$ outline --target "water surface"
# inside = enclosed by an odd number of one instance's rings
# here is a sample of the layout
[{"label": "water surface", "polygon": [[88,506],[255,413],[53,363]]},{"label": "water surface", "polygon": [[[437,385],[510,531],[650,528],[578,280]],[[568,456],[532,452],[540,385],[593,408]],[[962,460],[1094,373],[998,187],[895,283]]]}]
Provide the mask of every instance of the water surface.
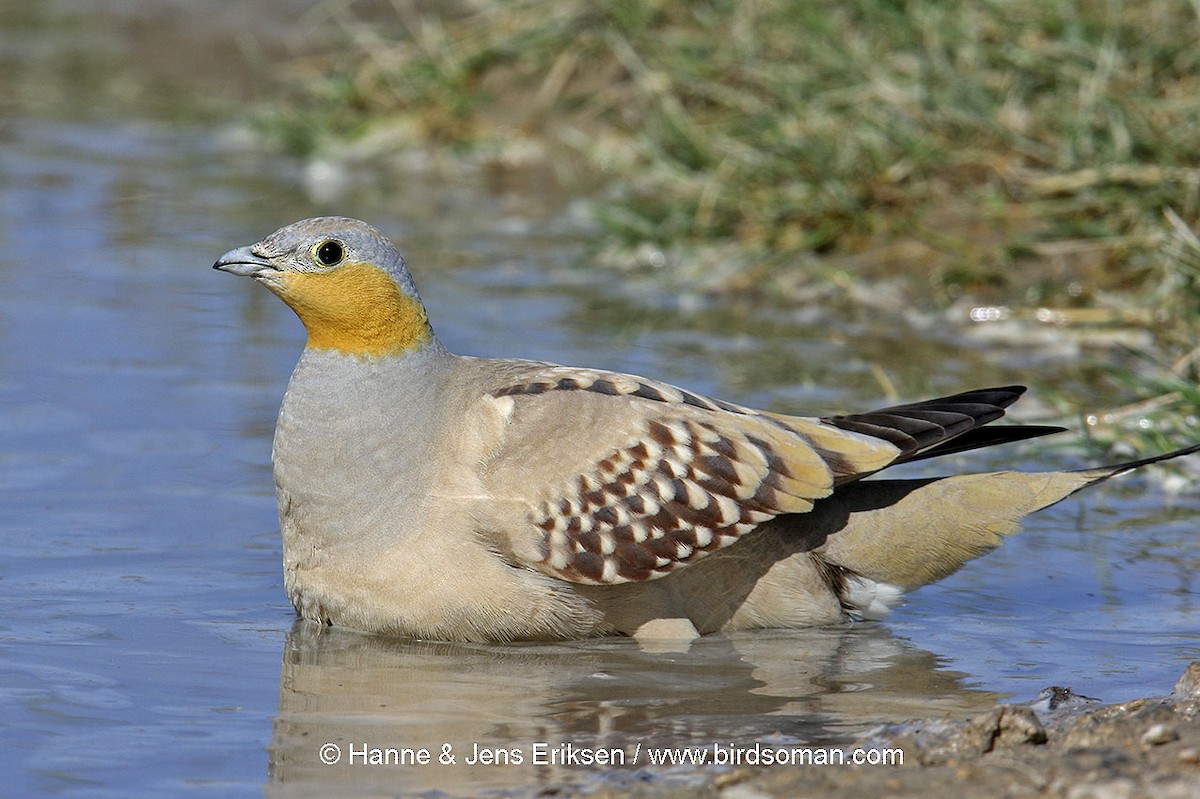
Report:
[{"label": "water surface", "polygon": [[[366,217],[402,243],[442,339],[457,351],[542,358],[654,375],[740,402],[812,412],[861,408],[883,400],[872,370],[882,365],[898,383],[944,390],[1016,379],[1031,358],[868,314],[835,317],[809,309],[780,313],[718,302],[698,307],[651,295],[648,311],[611,275],[577,265],[590,230],[558,199],[502,182],[415,174],[402,185],[348,192],[331,201],[312,200],[297,163],[232,145],[212,100],[184,122],[147,75],[175,88],[194,79],[121,49],[128,17],[77,18],[50,3],[67,21],[39,17],[30,11],[0,41],[11,91],[0,127],[0,661],[0,759],[11,795],[107,796],[409,794],[526,796],[551,786],[688,781],[696,769],[636,766],[608,770],[534,765],[371,767],[321,763],[321,745],[411,748],[526,748],[538,741],[592,747],[843,742],[880,721],[938,714],[965,715],[1003,696],[1026,700],[1053,683],[1110,701],[1165,692],[1187,662],[1200,657],[1197,523],[1200,505],[1194,497],[1170,497],[1137,476],[1040,513],[1021,535],[940,585],[921,590],[888,623],[713,637],[679,650],[646,648],[627,640],[488,646],[388,640],[296,622],[284,596],[268,455],[275,410],[304,336],[288,310],[261,288],[209,269],[214,257],[303,215],[336,212]],[[1033,445],[944,461],[942,469],[1079,464],[1079,454]],[[223,48],[220,5],[198,3],[179,14],[206,15],[196,47]],[[1039,379],[1076,375],[1074,364],[1048,364]],[[201,96],[237,72],[209,72]],[[68,56],[109,76],[66,69]],[[79,31],[101,30],[91,51]]]}]

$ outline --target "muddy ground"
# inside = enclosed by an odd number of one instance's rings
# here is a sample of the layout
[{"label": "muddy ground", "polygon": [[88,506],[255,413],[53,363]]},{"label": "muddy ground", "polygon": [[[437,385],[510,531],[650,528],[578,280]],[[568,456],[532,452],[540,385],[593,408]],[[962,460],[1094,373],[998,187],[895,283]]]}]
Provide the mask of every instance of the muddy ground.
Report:
[{"label": "muddy ground", "polygon": [[636,796],[659,799],[678,796],[715,797],[722,799],[772,799],[776,797],[820,797],[824,799],[883,797],[978,799],[1045,797],[1068,799],[1200,799],[1200,664],[1197,660],[1186,669],[1169,696],[1105,705],[1059,688],[1047,688],[1032,704],[1002,704],[965,721],[924,720],[881,728],[854,744],[862,748],[903,748],[903,766],[832,766],[742,767],[715,775],[702,787],[668,788],[650,784],[594,793],[594,797]]}]

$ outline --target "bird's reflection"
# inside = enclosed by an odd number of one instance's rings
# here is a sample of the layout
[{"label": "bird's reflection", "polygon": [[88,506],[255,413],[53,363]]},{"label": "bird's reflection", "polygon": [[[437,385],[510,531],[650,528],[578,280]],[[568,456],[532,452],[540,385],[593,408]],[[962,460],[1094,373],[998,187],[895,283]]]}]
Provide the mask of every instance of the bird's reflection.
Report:
[{"label": "bird's reflection", "polygon": [[[966,687],[961,675],[939,668],[937,657],[895,638],[883,626],[863,624],[821,629],[761,632],[701,638],[684,647],[651,647],[626,639],[497,645],[425,642],[382,638],[298,620],[287,637],[281,671],[279,708],[271,743],[268,794],[277,795],[372,792],[456,795],[603,779],[646,779],[670,771],[647,762],[648,747],[750,746],[759,741],[813,746],[842,744],[876,723],[944,712],[963,713],[992,704],[998,696]],[[535,762],[535,743],[588,749],[619,748],[627,755],[625,765],[605,769]],[[417,755],[427,751],[428,764],[390,765],[398,758]],[[480,749],[505,761],[498,764],[472,763]]]}]

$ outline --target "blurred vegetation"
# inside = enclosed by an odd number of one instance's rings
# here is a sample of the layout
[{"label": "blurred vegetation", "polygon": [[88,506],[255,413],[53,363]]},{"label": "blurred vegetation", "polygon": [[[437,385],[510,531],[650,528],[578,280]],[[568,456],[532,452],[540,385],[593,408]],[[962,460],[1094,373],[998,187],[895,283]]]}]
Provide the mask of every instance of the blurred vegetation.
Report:
[{"label": "blurred vegetation", "polygon": [[1052,324],[1149,327],[1157,343],[1138,377],[1137,397],[1154,385],[1173,402],[1171,417],[1196,423],[1200,252],[1195,235],[1200,199],[1200,3],[1183,0],[984,0],[972,3],[937,0],[624,0],[596,4],[582,0],[474,0],[449,9],[396,0],[384,16],[359,16],[353,3],[330,6],[343,45],[334,57],[298,65],[295,91],[270,119],[272,133],[305,154],[392,157],[411,149],[431,149],[496,169],[572,164],[570,179],[600,187],[592,209],[601,227],[596,263],[711,292],[737,291],[785,301],[849,301],[939,309],[963,302],[994,303],[999,317],[1039,306],[1053,308]]}]

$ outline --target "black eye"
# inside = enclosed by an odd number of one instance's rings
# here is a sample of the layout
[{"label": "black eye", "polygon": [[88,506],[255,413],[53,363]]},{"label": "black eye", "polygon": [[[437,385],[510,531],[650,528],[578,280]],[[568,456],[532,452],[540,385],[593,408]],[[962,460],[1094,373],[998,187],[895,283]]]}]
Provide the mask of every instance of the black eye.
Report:
[{"label": "black eye", "polygon": [[315,257],[322,265],[329,266],[335,265],[343,260],[344,256],[344,249],[341,243],[333,240],[329,240],[322,243],[315,248]]}]

